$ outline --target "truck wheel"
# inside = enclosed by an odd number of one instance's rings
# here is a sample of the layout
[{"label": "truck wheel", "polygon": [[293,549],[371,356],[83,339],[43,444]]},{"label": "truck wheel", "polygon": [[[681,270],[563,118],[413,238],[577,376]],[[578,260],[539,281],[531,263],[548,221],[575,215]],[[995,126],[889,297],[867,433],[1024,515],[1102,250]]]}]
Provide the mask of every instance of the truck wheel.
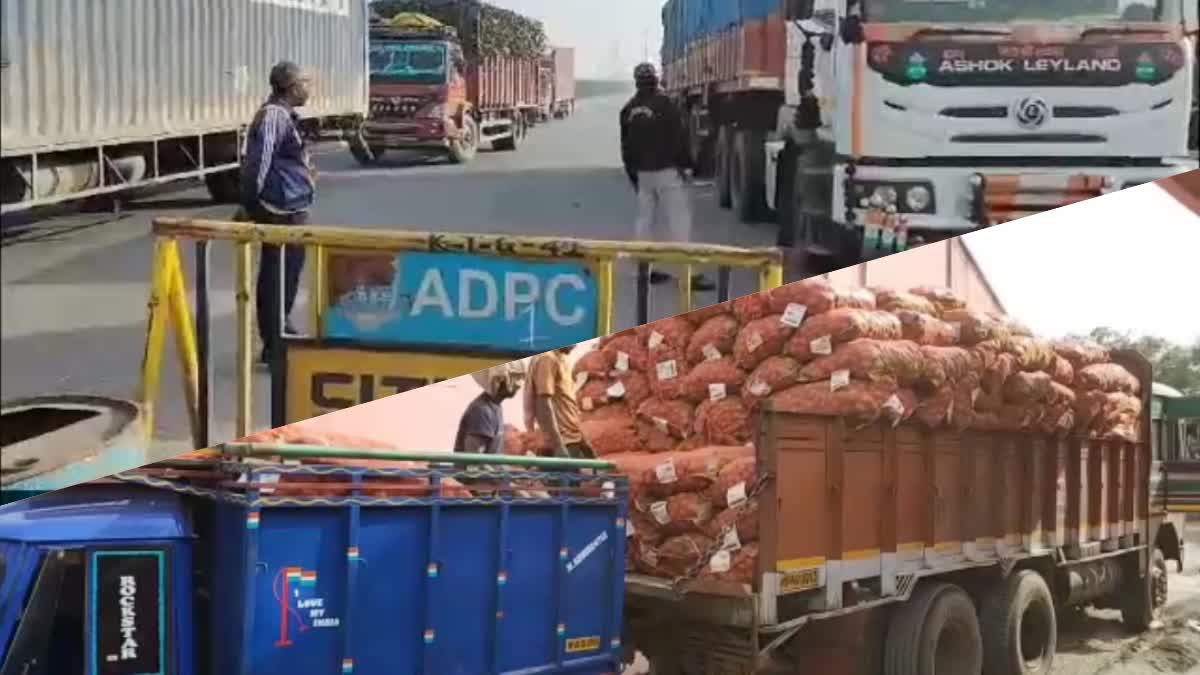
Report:
[{"label": "truck wheel", "polygon": [[749,223],[761,222],[765,217],[767,209],[765,199],[765,136],[761,131],[740,129],[734,132],[730,168],[732,199],[732,207],[742,222]]},{"label": "truck wheel", "polygon": [[239,172],[235,170],[228,170],[205,175],[205,184],[212,199],[216,202],[222,204],[229,204],[238,202],[240,197]]},{"label": "truck wheel", "polygon": [[1043,577],[1034,570],[1020,570],[1011,575],[1002,585],[987,592],[981,600],[980,616],[985,654],[985,675],[1048,675],[1051,671],[1056,649],[1057,623],[1053,597]]},{"label": "truck wheel", "polygon": [[732,186],[730,178],[730,169],[732,149],[732,138],[733,132],[732,128],[726,125],[720,125],[717,135],[714,163],[714,180],[717,193],[718,204],[720,208],[728,209],[732,207]]},{"label": "truck wheel", "polygon": [[[1132,568],[1127,574],[1122,586],[1120,601],[1123,624],[1133,632],[1142,632],[1149,629],[1155,621],[1159,620],[1163,608],[1166,604],[1168,595],[1168,571],[1165,557],[1161,549],[1156,547],[1152,552],[1148,571],[1149,579],[1142,578]],[[1130,558],[1136,560],[1135,555]]]},{"label": "truck wheel", "polygon": [[366,141],[358,135],[353,135],[348,143],[349,148],[352,155],[360,165],[366,167],[374,165],[381,158],[384,153],[384,149],[374,148],[370,148]]},{"label": "truck wheel", "polygon": [[451,143],[449,158],[452,163],[459,164],[465,164],[471,161],[477,152],[479,140],[478,127],[476,121],[468,115],[463,118],[463,127],[459,138]]},{"label": "truck wheel", "polygon": [[956,585],[945,583],[929,583],[918,588],[909,600],[893,610],[889,618],[884,648],[884,675],[936,675],[946,673],[958,675],[980,675],[983,662],[983,647],[975,607],[967,593]]},{"label": "truck wheel", "polygon": [[522,122],[514,119],[511,135],[507,137],[499,139],[493,142],[493,149],[497,151],[516,151],[527,132],[527,126]]}]

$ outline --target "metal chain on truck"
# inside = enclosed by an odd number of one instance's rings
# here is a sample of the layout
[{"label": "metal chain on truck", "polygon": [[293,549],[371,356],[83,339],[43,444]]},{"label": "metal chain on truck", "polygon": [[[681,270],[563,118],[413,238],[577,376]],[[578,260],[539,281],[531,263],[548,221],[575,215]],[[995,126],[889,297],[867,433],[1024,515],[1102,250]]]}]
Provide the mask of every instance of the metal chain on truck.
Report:
[{"label": "metal chain on truck", "polygon": [[697,561],[682,575],[674,578],[671,583],[674,592],[683,593],[683,586],[692,581],[708,566],[715,555],[726,548],[725,540],[731,530],[736,530],[737,524],[737,518],[751,507],[755,499],[767,486],[774,478],[773,474],[764,473],[759,475],[755,482],[746,493],[745,498],[736,506],[729,509],[734,511],[735,515],[733,522],[722,530],[711,545],[704,551]]}]

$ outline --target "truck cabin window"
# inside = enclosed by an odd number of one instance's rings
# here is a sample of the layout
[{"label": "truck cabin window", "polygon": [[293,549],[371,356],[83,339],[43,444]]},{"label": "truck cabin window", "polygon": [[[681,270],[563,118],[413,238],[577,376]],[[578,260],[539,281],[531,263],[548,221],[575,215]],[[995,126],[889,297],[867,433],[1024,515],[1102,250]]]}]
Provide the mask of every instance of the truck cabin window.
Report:
[{"label": "truck cabin window", "polygon": [[412,42],[387,42],[372,44],[370,48],[370,76],[372,83],[389,84],[443,84],[447,78],[447,50],[445,44]]},{"label": "truck cabin window", "polygon": [[1063,22],[1101,25],[1124,22],[1145,22],[1178,21],[1183,2],[1195,0],[1055,0],[1051,2],[1044,0],[863,0],[865,19],[872,22],[894,23],[915,22],[960,23]]}]

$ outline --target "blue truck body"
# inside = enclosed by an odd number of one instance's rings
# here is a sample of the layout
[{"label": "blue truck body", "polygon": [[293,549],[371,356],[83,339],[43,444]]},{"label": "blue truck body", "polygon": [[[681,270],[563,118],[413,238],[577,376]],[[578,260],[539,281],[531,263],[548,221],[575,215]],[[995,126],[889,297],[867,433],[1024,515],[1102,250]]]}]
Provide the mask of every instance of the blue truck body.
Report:
[{"label": "blue truck body", "polygon": [[[38,627],[39,593],[52,593],[76,607],[67,625],[81,629],[82,640],[44,675],[306,675],[346,673],[456,675],[620,672],[626,503],[624,482],[614,476],[603,492],[582,494],[576,489],[530,498],[490,498],[387,496],[294,497],[274,495],[272,489],[200,490],[163,481],[73,488],[0,507],[0,673],[7,675],[31,650],[29,641]],[[121,624],[132,621],[137,645],[125,668]],[[274,468],[250,473],[248,484],[259,485]],[[371,471],[352,471],[346,480],[361,482]],[[317,469],[279,466],[281,473],[312,472]],[[66,579],[47,586],[39,580],[59,578]],[[562,473],[563,482],[581,480]]]}]

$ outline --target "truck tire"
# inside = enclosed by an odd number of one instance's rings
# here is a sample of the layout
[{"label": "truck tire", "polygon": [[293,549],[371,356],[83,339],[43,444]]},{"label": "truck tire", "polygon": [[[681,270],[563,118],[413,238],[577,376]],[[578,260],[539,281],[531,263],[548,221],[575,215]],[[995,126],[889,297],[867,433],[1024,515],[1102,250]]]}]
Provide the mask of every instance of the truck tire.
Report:
[{"label": "truck tire", "polygon": [[352,155],[361,166],[367,167],[375,165],[384,153],[384,149],[374,148],[370,148],[366,141],[358,135],[353,135],[348,142],[348,146]]},{"label": "truck tire", "polygon": [[714,158],[714,180],[719,208],[728,209],[732,207],[732,186],[730,178],[730,165],[731,161],[733,128],[723,124],[718,130]]},{"label": "truck tire", "polygon": [[959,675],[981,675],[983,664],[983,648],[976,609],[969,595],[961,588],[952,584],[932,582],[918,587],[909,600],[893,610],[889,618],[884,648],[884,675],[936,675],[944,673]]},{"label": "truck tire", "polygon": [[1053,597],[1045,580],[1037,571],[1021,570],[1014,573],[995,588],[989,589],[981,598],[980,617],[985,657],[984,675],[1048,675],[1051,671],[1056,651],[1057,623]]},{"label": "truck tire", "polygon": [[493,149],[497,151],[516,151],[519,147],[526,133],[527,126],[524,122],[518,119],[513,121],[512,132],[510,136],[496,140],[493,144]]},{"label": "truck tire", "polygon": [[763,131],[740,129],[734,131],[730,167],[732,206],[741,221],[745,223],[761,222],[765,219],[767,210],[765,198],[765,136]]},{"label": "truck tire", "polygon": [[211,198],[217,203],[222,204],[238,203],[240,196],[239,173],[237,169],[205,174],[205,183]]},{"label": "truck tire", "polygon": [[465,115],[463,119],[463,125],[460,138],[451,142],[449,154],[450,161],[455,164],[465,164],[470,162],[474,157],[478,149],[479,139],[479,130],[477,122],[469,115]]},{"label": "truck tire", "polygon": [[[1160,619],[1162,610],[1167,601],[1168,583],[1168,571],[1165,556],[1160,548],[1155,547],[1151,554],[1147,580],[1137,574],[1131,565],[1121,589],[1119,600],[1123,624],[1132,632],[1142,632],[1149,629],[1155,621]],[[1136,561],[1136,556],[1130,556],[1131,560]]]}]

